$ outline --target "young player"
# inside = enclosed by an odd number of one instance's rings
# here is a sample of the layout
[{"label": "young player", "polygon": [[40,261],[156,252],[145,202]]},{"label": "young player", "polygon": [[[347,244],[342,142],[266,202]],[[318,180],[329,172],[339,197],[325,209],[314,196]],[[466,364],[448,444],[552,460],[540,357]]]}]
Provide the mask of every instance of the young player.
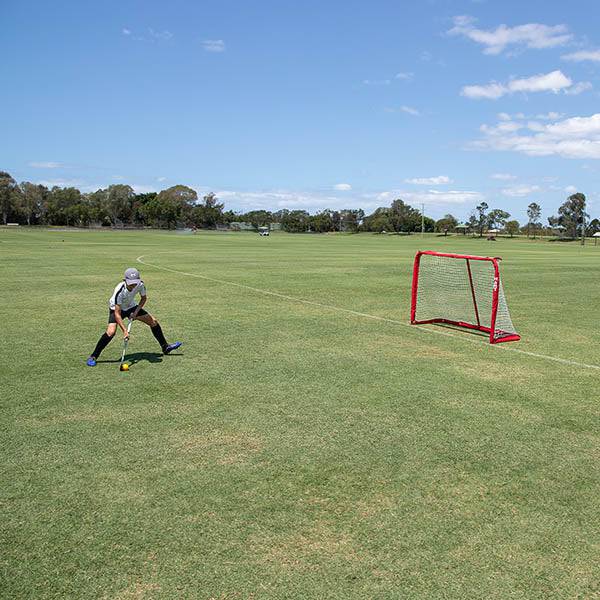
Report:
[{"label": "young player", "polygon": [[[87,365],[91,367],[95,366],[98,358],[103,349],[108,345],[115,335],[117,326],[122,330],[124,339],[130,337],[123,319],[139,320],[150,326],[152,333],[160,345],[164,354],[168,354],[181,346],[183,342],[168,344],[158,321],[143,308],[147,299],[146,289],[138,270],[134,268],[128,268],[125,272],[123,281],[116,286],[109,302],[109,312],[108,325],[104,334],[100,337],[94,350],[87,361]],[[135,297],[140,294],[140,302],[136,304]]]}]

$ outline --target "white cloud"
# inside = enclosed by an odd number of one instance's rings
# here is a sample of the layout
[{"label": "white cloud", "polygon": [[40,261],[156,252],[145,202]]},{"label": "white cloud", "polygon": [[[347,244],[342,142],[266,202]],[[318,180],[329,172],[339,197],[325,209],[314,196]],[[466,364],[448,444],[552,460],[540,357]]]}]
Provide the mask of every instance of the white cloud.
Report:
[{"label": "white cloud", "polygon": [[517,186],[512,186],[508,188],[503,189],[502,192],[505,196],[514,197],[522,197],[527,196],[533,193],[540,191],[540,186],[536,185],[519,185]]},{"label": "white cloud", "polygon": [[394,199],[401,198],[408,203],[413,205],[424,204],[438,206],[472,203],[478,203],[486,198],[482,193],[475,191],[452,190],[448,191],[430,190],[426,192],[414,192],[403,190],[391,190],[378,193],[375,196],[371,195],[364,195],[368,198],[375,197],[376,205],[381,207],[382,203],[390,204]]},{"label": "white cloud", "polygon": [[415,73],[411,72],[400,72],[395,75],[395,79],[404,80],[409,80],[413,79]]},{"label": "white cloud", "polygon": [[534,116],[528,116],[523,113],[516,113],[512,115],[504,112],[498,113],[497,117],[499,121],[525,120],[529,119],[544,120],[557,120],[563,117],[565,115],[557,112],[549,111],[551,112],[537,114]]},{"label": "white cloud", "polygon": [[[474,85],[464,86],[461,91],[461,95],[473,99],[497,99],[505,95],[519,92],[528,93],[550,91],[556,93],[564,89],[566,93],[580,93],[585,89],[589,89],[589,84],[585,83],[581,83],[571,88],[573,81],[559,70],[556,70],[549,73],[536,75],[527,78],[513,79],[505,84],[495,82],[491,82],[486,85]],[[500,113],[501,120],[507,120],[511,117],[505,113]]]},{"label": "white cloud", "polygon": [[566,187],[565,186],[564,190],[566,193],[573,194],[577,192],[578,188],[572,185],[570,185]]},{"label": "white cloud", "polygon": [[[218,198],[232,204],[235,208],[244,210],[255,209],[275,210],[282,209],[302,209],[312,211],[322,210],[326,208],[336,209],[347,208],[359,208],[362,204],[355,198],[349,197],[345,194],[339,196],[332,194],[326,194],[307,192],[299,192],[284,190],[247,191],[218,190],[216,194]],[[372,201],[372,207],[377,206]]]},{"label": "white cloud", "polygon": [[560,113],[552,111],[544,114],[539,114],[535,116],[536,119],[541,120],[557,120],[563,117],[564,115]]},{"label": "white cloud", "polygon": [[509,92],[532,92],[551,91],[555,93],[564,88],[570,87],[573,83],[571,79],[563,74],[560,70],[556,70],[549,73],[537,75],[527,78],[511,80],[508,84]]},{"label": "white cloud", "polygon": [[202,43],[203,49],[208,52],[216,53],[220,53],[226,51],[225,41],[218,39],[220,40],[203,40]]},{"label": "white cloud", "polygon": [[583,50],[564,55],[561,58],[568,61],[579,62],[585,61],[600,62],[600,50]]},{"label": "white cloud", "polygon": [[162,31],[156,31],[151,28],[149,28],[148,32],[152,38],[159,40],[166,41],[172,38],[173,34],[169,31],[168,30]]},{"label": "white cloud", "polygon": [[565,158],[584,159],[600,159],[600,112],[588,117],[574,117],[559,121],[548,123],[542,123],[535,121],[520,124],[517,130],[507,130],[503,128],[504,121],[495,126],[481,125],[480,130],[484,135],[483,139],[473,142],[470,148],[515,152],[531,156],[560,156]]},{"label": "white cloud", "polygon": [[132,31],[126,28],[123,28],[122,30],[122,34],[126,36],[127,36],[131,35]]},{"label": "white cloud", "polygon": [[447,191],[429,190],[426,192],[401,192],[395,197],[400,197],[410,204],[416,204],[421,203],[433,205],[461,204],[470,203],[475,204],[480,202],[484,199],[484,195],[479,192],[473,191],[465,191],[455,190]]},{"label": "white cloud", "polygon": [[419,116],[420,112],[415,108],[409,106],[403,105],[399,107],[400,111],[404,112],[413,116]]},{"label": "white cloud", "polygon": [[496,173],[498,174],[493,174],[490,176],[492,179],[499,180],[507,181],[514,180],[517,178],[515,175],[503,173]]},{"label": "white cloud", "polygon": [[47,161],[41,161],[37,162],[33,162],[28,162],[28,166],[35,168],[48,169],[53,169],[60,168],[64,166],[61,162]]},{"label": "white cloud", "polygon": [[593,88],[592,82],[580,82],[571,88],[567,89],[564,93],[567,95],[578,95],[583,92],[587,91]]},{"label": "white cloud", "polygon": [[51,188],[56,186],[59,187],[75,187],[81,189],[84,184],[83,180],[75,179],[62,179],[58,179],[44,180],[39,180],[35,183]]},{"label": "white cloud", "polygon": [[425,178],[418,178],[406,179],[405,182],[407,183],[419,185],[442,185],[452,183],[452,180],[446,176],[441,175],[433,177]]},{"label": "white cloud", "polygon": [[334,184],[334,189],[338,191],[348,191],[352,190],[352,186],[350,184],[344,183],[340,183],[335,185]]},{"label": "white cloud", "polygon": [[163,182],[167,180],[167,177],[161,176],[162,177],[158,177],[155,179],[159,182]]},{"label": "white cloud", "polygon": [[130,184],[135,193],[141,194],[142,193],[148,193],[157,192],[157,190],[154,186],[141,184]]},{"label": "white cloud", "polygon": [[386,112],[393,113],[403,112],[410,115],[415,116],[420,116],[420,111],[415,108],[403,105],[397,108],[387,107],[384,109]]},{"label": "white cloud", "polygon": [[508,91],[504,85],[495,82],[485,85],[472,85],[464,86],[461,90],[461,95],[473,99],[497,99],[505,95]]},{"label": "white cloud", "polygon": [[362,81],[363,85],[372,86],[381,86],[390,85],[391,81],[390,79],[374,80],[373,80],[366,79]]},{"label": "white cloud", "polygon": [[476,19],[469,16],[456,16],[454,20],[454,26],[448,33],[455,35],[461,35],[483,46],[485,54],[494,55],[501,54],[508,46],[523,47],[534,49],[540,49],[566,45],[571,40],[572,36],[565,25],[548,26],[543,24],[533,23],[512,27],[503,24],[492,30],[484,30],[476,28],[474,24]]},{"label": "white cloud", "polygon": [[492,127],[484,124],[480,126],[480,130],[484,133],[488,134],[495,133],[493,134],[515,132],[525,127],[523,123],[512,121],[500,121],[496,126]]}]

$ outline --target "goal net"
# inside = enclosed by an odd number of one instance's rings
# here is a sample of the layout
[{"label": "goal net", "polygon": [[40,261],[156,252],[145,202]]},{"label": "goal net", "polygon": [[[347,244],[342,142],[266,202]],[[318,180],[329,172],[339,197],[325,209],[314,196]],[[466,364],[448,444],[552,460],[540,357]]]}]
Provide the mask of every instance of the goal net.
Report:
[{"label": "goal net", "polygon": [[499,258],[441,253],[430,251],[421,251],[416,254],[414,263],[412,287],[411,316],[411,324],[436,323],[445,323],[489,333],[489,343],[516,341],[520,339],[512,323],[500,278],[499,265]]}]

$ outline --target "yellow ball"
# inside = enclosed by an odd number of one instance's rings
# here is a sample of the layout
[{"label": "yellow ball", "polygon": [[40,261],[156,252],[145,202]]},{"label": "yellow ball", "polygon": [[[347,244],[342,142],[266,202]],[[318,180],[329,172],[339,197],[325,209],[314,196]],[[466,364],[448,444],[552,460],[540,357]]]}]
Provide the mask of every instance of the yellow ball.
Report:
[{"label": "yellow ball", "polygon": [[129,371],[129,365],[126,363],[124,363],[121,368],[122,371]]}]

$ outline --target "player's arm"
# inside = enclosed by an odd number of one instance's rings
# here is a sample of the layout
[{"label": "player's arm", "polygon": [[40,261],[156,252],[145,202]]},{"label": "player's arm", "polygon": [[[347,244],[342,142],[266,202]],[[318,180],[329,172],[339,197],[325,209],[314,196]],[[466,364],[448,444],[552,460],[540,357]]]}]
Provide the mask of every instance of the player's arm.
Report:
[{"label": "player's arm", "polygon": [[145,304],[147,300],[147,296],[148,295],[144,294],[140,296],[140,301],[138,304],[138,306],[134,312],[131,316],[131,319],[134,320],[137,318],[139,310],[142,309]]},{"label": "player's arm", "polygon": [[125,325],[122,318],[120,305],[116,304],[115,307],[114,311],[115,315],[115,321],[122,331],[125,339],[129,338],[129,334]]}]

